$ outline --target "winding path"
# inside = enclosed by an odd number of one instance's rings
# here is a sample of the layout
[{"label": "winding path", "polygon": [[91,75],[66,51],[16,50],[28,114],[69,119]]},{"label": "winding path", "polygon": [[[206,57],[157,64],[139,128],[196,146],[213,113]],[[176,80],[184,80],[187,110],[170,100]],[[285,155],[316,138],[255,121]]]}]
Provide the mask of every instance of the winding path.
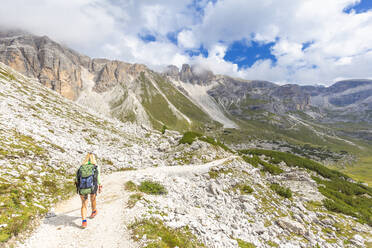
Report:
[{"label": "winding path", "polygon": [[98,215],[92,220],[88,219],[88,228],[84,229],[79,228],[81,224],[80,207],[80,197],[76,195],[70,199],[57,205],[55,211],[55,216],[49,218],[45,218],[42,223],[35,231],[24,243],[18,246],[22,248],[37,248],[42,247],[59,248],[82,247],[97,248],[106,247],[113,248],[117,247],[130,248],[134,248],[139,247],[131,239],[127,227],[130,216],[125,216],[125,208],[130,192],[125,191],[123,185],[137,175],[157,177],[157,175],[169,175],[186,176],[191,173],[203,173],[208,171],[212,167],[222,164],[226,161],[236,157],[229,157],[202,165],[149,168],[134,171],[118,172],[103,176],[103,193],[98,195],[97,200]]}]

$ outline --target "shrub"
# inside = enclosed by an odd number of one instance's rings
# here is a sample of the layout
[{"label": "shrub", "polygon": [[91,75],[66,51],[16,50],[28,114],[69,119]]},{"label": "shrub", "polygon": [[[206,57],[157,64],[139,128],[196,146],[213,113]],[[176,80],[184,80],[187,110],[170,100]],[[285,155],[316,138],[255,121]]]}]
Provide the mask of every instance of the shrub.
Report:
[{"label": "shrub", "polygon": [[250,150],[241,150],[240,153],[247,154],[260,155],[264,155],[272,158],[278,161],[284,161],[288,166],[293,167],[299,167],[308,169],[316,172],[323,177],[331,179],[336,178],[344,178],[346,179],[350,177],[342,173],[335,170],[332,170],[316,162],[309,159],[300,157],[289,153],[275,151],[258,149],[252,149]]},{"label": "shrub", "polygon": [[[357,188],[358,185],[352,183],[339,180],[340,181],[334,180],[330,181],[324,180],[319,179],[321,178],[313,177],[314,180],[319,184],[325,185],[318,188],[321,193],[328,198],[323,201],[324,206],[331,211],[337,212],[356,217],[360,222],[370,224],[368,225],[372,226],[372,199],[364,196],[369,194],[367,193],[362,194],[364,195],[360,195],[360,189]],[[351,187],[347,189],[349,185]],[[341,184],[344,182],[345,185]]]},{"label": "shrub", "polygon": [[260,160],[260,163],[263,167],[263,171],[267,171],[271,174],[276,175],[281,174],[283,171],[280,167],[270,164],[264,161]]},{"label": "shrub", "polygon": [[179,144],[187,144],[191,145],[197,138],[203,136],[200,134],[195,132],[191,132],[192,131],[188,132],[185,132],[183,136],[179,142]]},{"label": "shrub", "polygon": [[201,134],[196,132],[192,132],[191,131],[184,133],[184,134],[180,141],[179,140],[179,144],[187,144],[191,145],[196,139],[198,139],[205,142],[210,144],[214,146],[218,146],[225,150],[226,151],[233,152],[227,146],[218,140],[215,139],[211,137],[205,136],[204,136]]},{"label": "shrub", "polygon": [[46,180],[48,181],[43,181],[42,183],[43,187],[47,188],[50,193],[55,194],[58,192],[58,188],[55,182],[51,181],[50,181]]},{"label": "shrub", "polygon": [[160,195],[167,194],[167,191],[164,186],[156,182],[148,181],[143,181],[138,188],[140,191],[149,194],[156,195]]},{"label": "shrub", "polygon": [[345,214],[357,217],[358,216],[355,216],[355,211],[347,205],[343,203],[341,202],[343,201],[335,201],[328,199],[324,199],[323,201],[323,205],[329,210],[331,211]]},{"label": "shrub", "polygon": [[260,160],[257,155],[253,155],[253,157],[252,158],[248,156],[243,155],[242,157],[244,161],[248,163],[257,168],[259,165]]},{"label": "shrub", "polygon": [[218,146],[222,148],[224,150],[230,152],[232,152],[230,148],[229,148],[224,144],[218,140],[215,139],[207,136],[202,136],[204,137],[200,137],[199,140],[201,140],[210,144],[214,146]]},{"label": "shrub", "polygon": [[242,158],[248,163],[255,167],[258,167],[259,164],[261,164],[263,168],[261,169],[264,171],[266,171],[274,175],[277,175],[282,173],[284,171],[279,167],[277,166],[266,162],[260,159],[257,155],[253,155],[253,157],[252,158],[248,156],[243,155]]},{"label": "shrub", "polygon": [[239,184],[235,187],[238,188],[240,190],[241,194],[249,194],[253,192],[253,190],[249,185],[245,184]]},{"label": "shrub", "polygon": [[281,159],[275,158],[271,158],[269,162],[273,164],[278,164],[283,161],[279,160]]},{"label": "shrub", "polygon": [[270,188],[274,191],[279,195],[286,198],[290,198],[292,197],[292,193],[290,189],[288,188],[283,187],[278,184],[274,183],[275,184],[271,184]]},{"label": "shrub", "polygon": [[161,131],[162,134],[166,134],[165,133],[168,128],[166,125],[163,125]]}]

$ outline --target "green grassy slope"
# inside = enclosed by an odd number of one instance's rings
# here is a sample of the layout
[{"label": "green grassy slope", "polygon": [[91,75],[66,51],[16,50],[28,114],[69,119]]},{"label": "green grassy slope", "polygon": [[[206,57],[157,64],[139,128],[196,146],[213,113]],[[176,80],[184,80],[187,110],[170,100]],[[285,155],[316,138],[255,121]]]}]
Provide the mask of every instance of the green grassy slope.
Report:
[{"label": "green grassy slope", "polygon": [[331,211],[341,213],[355,217],[362,223],[366,223],[372,227],[372,188],[356,183],[350,181],[348,176],[338,171],[330,169],[314,161],[288,153],[258,149],[253,149],[249,150],[243,150],[239,152],[243,154],[262,155],[269,157],[271,162],[278,164],[283,160],[287,166],[293,167],[297,167],[317,173],[311,177],[318,183],[318,190],[327,198],[322,202],[326,208]]},{"label": "green grassy slope", "polygon": [[[335,131],[339,131],[342,125],[342,130],[351,130],[359,127],[365,131],[365,125],[357,126],[354,124],[347,124],[337,125],[335,130],[329,125],[317,124],[306,121],[309,126],[299,124],[292,128],[288,128],[288,124],[285,119],[282,120],[283,126],[276,123],[270,123],[270,114],[261,120],[247,120],[235,119],[234,121],[240,125],[240,129],[227,129],[217,132],[217,136],[225,143],[230,144],[248,143],[249,141],[260,140],[266,140],[274,142],[279,141],[284,141],[295,146],[301,147],[307,144],[339,153],[345,151],[349,154],[353,155],[356,159],[354,163],[347,167],[341,167],[336,164],[332,168],[342,171],[356,179],[368,183],[370,186],[372,182],[372,144],[358,138],[354,138],[349,136],[339,135],[344,133],[335,135]],[[316,134],[314,130],[319,133],[324,133],[325,135]],[[256,112],[253,114],[260,114]]]},{"label": "green grassy slope", "polygon": [[[211,127],[217,127],[222,126],[213,120],[197,106],[175,88],[173,84],[159,76],[158,74],[149,72],[150,73],[141,73],[138,82],[141,86],[142,90],[142,105],[144,106],[154,128],[160,130],[164,125],[171,129],[180,131],[191,130],[203,130],[206,126]],[[169,103],[171,103],[177,110],[188,118],[191,122],[191,123],[184,117],[180,114],[177,115],[172,109]],[[156,84],[157,88],[152,84]]]},{"label": "green grassy slope", "polygon": [[142,72],[138,83],[140,83],[143,90],[143,92],[141,96],[142,100],[142,104],[144,107],[147,113],[150,118],[153,127],[159,130],[165,125],[170,128],[177,130],[185,130],[189,129],[189,125],[187,121],[183,118],[177,118],[176,114],[172,111],[168,103],[164,97],[158,91],[152,84],[146,76]]}]

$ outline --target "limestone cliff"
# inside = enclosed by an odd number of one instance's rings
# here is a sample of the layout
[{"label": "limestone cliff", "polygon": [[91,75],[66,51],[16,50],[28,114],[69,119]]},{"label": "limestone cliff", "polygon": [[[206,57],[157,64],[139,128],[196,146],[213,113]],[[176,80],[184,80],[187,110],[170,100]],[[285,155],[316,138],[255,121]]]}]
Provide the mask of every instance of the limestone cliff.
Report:
[{"label": "limestone cliff", "polygon": [[41,83],[50,88],[58,92],[65,97],[72,100],[76,100],[82,87],[81,74],[81,66],[86,66],[90,63],[90,58],[79,54],[70,49],[63,46],[53,41],[46,36],[36,36],[20,32],[4,32],[0,33],[0,61],[8,65],[27,76],[31,77],[38,78]]}]

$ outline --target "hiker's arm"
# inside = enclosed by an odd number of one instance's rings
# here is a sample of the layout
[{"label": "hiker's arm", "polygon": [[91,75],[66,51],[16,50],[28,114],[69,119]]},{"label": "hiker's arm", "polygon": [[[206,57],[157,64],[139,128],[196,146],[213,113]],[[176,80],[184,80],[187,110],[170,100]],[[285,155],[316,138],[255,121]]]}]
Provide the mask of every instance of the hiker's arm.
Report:
[{"label": "hiker's arm", "polygon": [[74,180],[76,188],[77,193],[79,193],[79,184],[78,186],[79,182],[79,178],[78,180],[79,174],[79,168],[76,173],[75,180]]},{"label": "hiker's arm", "polygon": [[97,169],[98,173],[97,178],[97,183],[98,185],[102,185],[101,182],[101,172],[100,167],[101,166],[97,165]]},{"label": "hiker's arm", "polygon": [[101,193],[102,191],[101,177],[100,172],[100,167],[101,166],[97,165],[97,171],[98,171],[97,175],[98,173],[97,177],[98,191],[98,193]]}]

